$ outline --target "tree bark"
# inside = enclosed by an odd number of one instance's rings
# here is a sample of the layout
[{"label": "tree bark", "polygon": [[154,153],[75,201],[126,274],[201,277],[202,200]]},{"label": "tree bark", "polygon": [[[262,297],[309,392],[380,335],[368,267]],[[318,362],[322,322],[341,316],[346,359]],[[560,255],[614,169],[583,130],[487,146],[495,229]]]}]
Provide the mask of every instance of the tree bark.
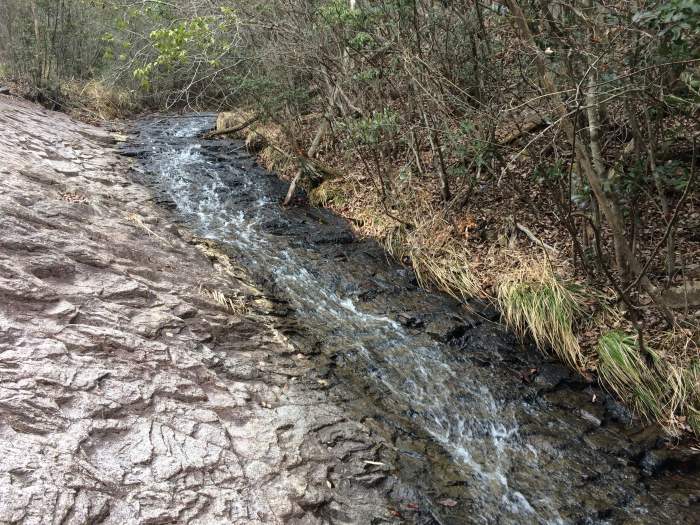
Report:
[{"label": "tree bark", "polygon": [[32,14],[34,35],[36,47],[36,60],[35,65],[36,69],[35,73],[37,82],[39,85],[43,83],[43,54],[41,50],[41,38],[40,25],[37,4],[36,0],[32,0],[30,4]]}]

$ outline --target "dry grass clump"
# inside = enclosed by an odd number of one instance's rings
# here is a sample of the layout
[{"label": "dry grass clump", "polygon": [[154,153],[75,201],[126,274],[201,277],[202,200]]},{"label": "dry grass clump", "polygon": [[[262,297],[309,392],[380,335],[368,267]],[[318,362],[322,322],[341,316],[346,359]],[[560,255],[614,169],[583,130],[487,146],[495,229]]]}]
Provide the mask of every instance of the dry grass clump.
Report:
[{"label": "dry grass clump", "polygon": [[328,207],[332,206],[336,207],[344,205],[347,201],[347,197],[341,185],[333,180],[324,182],[312,190],[309,194],[310,203],[314,206],[321,207]]},{"label": "dry grass clump", "polygon": [[[447,293],[461,301],[483,294],[482,286],[469,261],[470,255],[463,243],[452,235],[449,224],[438,215],[416,207],[410,200],[393,199],[391,209],[386,209],[375,192],[368,194],[365,190],[365,197],[360,207],[354,201],[351,216],[363,235],[381,240],[388,253],[396,260],[403,264],[409,264],[413,269],[420,285],[425,288],[433,288]],[[317,188],[314,200],[318,202],[326,201],[334,204],[351,200],[361,189],[354,188],[358,183],[345,185],[343,181],[333,181],[333,186],[324,187],[327,183]],[[401,223],[397,218],[406,222]]]},{"label": "dry grass clump", "polygon": [[[641,415],[651,421],[658,421],[670,434],[677,434],[681,431],[691,431],[700,437],[700,362],[696,356],[688,362],[679,361],[678,354],[650,348],[647,343],[642,351],[636,337],[618,330],[605,333],[599,339],[597,349],[599,359],[598,370],[602,383],[631,406]],[[651,343],[659,344],[658,340]],[[675,336],[676,344],[679,339]]]},{"label": "dry grass clump", "polygon": [[[220,112],[217,117],[216,126],[216,131],[222,131],[227,129],[238,128],[244,123],[248,122],[254,119],[256,115],[253,111],[247,110],[238,110],[232,111]],[[236,131],[226,134],[231,138],[245,140],[247,133],[251,126],[241,128]]]},{"label": "dry grass clump", "polygon": [[668,385],[669,395],[666,408],[662,422],[665,426],[673,431],[682,430],[691,430],[700,438],[700,351],[697,340],[698,334],[675,325],[673,329],[663,332],[646,344],[655,349],[660,356],[660,360],[658,368],[664,384]]},{"label": "dry grass clump", "polygon": [[470,268],[467,254],[454,245],[444,247],[437,253],[430,251],[430,247],[426,250],[419,247],[411,251],[414,271],[421,286],[426,287],[432,285],[438,289],[444,291],[459,300],[465,301],[481,294],[480,282]]},{"label": "dry grass clump", "polygon": [[669,385],[664,384],[660,369],[662,365],[659,355],[650,349],[645,350],[647,358],[643,356],[637,343],[636,338],[621,331],[615,330],[604,334],[598,339],[597,350],[599,359],[598,372],[602,382],[622,399],[626,401],[640,414],[650,420],[657,420],[661,419],[669,393]]},{"label": "dry grass clump", "polygon": [[497,287],[497,301],[507,325],[521,336],[530,334],[540,349],[549,348],[561,359],[575,369],[583,370],[586,364],[586,360],[574,331],[575,324],[581,320],[586,312],[585,297],[578,286],[564,282],[555,276],[548,264],[534,263],[521,270],[505,275]]},{"label": "dry grass clump", "polygon": [[473,271],[469,262],[469,254],[459,242],[436,235],[433,229],[423,224],[409,232],[405,227],[397,227],[386,235],[384,239],[384,245],[388,252],[399,261],[410,262],[420,286],[427,288],[432,287],[445,292],[459,300],[464,301],[482,294],[481,284]]},{"label": "dry grass clump", "polygon": [[278,148],[268,145],[259,153],[258,157],[261,165],[270,171],[274,171],[289,178],[294,170],[295,164],[290,156],[283,154]]},{"label": "dry grass clump", "polygon": [[685,376],[691,393],[688,399],[687,424],[691,428],[695,435],[700,437],[700,360],[696,358],[687,371]]},{"label": "dry grass clump", "polygon": [[218,289],[211,289],[200,287],[200,293],[206,298],[211,300],[223,308],[233,313],[238,315],[246,313],[248,309],[245,302],[245,298],[238,296],[228,296]]},{"label": "dry grass clump", "polygon": [[106,84],[98,80],[92,80],[86,83],[70,82],[63,85],[62,89],[65,93],[68,104],[72,110],[80,116],[85,116],[102,120],[111,120],[119,118],[124,118],[138,111],[139,107],[135,93]]}]

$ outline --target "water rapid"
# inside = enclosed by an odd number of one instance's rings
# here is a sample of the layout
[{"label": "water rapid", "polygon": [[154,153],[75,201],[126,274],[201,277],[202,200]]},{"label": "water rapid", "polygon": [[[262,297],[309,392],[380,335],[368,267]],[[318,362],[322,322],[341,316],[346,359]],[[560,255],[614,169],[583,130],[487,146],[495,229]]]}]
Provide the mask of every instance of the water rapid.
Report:
[{"label": "water rapid", "polygon": [[[631,438],[601,423],[610,415],[598,416],[593,408],[565,408],[586,397],[584,384],[571,394],[557,394],[557,387],[569,377],[558,366],[540,362],[540,356],[518,357],[513,342],[491,323],[474,320],[444,297],[428,322],[438,323],[440,317],[451,317],[459,328],[450,339],[430,336],[424,322],[402,323],[398,314],[404,309],[414,312],[427,303],[435,310],[434,303],[414,287],[406,291],[411,275],[406,269],[353,252],[352,241],[329,213],[282,208],[279,204],[284,188],[275,177],[255,166],[238,141],[204,141],[196,137],[212,125],[212,115],[195,115],[184,118],[153,118],[138,122],[131,152],[141,160],[138,169],[159,200],[171,206],[178,218],[199,236],[227,245],[236,260],[291,306],[295,318],[313,335],[324,351],[340,354],[343,369],[372,393],[380,410],[391,411],[403,437],[397,439],[397,449],[411,461],[418,457],[427,479],[417,480],[440,523],[619,523],[654,523],[677,516],[691,516],[640,485],[641,471],[611,441],[629,442]],[[561,378],[541,387],[565,399],[557,404],[537,396],[538,390],[523,383],[509,367],[545,366]],[[386,297],[380,301],[369,299],[362,271]],[[459,513],[437,503],[440,494],[449,494],[461,505]],[[423,443],[422,447],[400,445],[408,436]],[[494,360],[497,369],[483,361]]]}]

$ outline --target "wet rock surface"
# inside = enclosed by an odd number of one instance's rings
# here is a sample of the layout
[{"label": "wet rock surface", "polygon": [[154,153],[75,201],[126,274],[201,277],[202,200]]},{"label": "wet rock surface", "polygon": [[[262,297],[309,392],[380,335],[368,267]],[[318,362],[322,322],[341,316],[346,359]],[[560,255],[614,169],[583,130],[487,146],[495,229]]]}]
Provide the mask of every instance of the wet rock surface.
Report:
[{"label": "wet rock surface", "polygon": [[294,322],[285,318],[286,305],[269,299],[211,243],[196,238],[154,202],[151,192],[129,179],[127,162],[114,153],[111,134],[17,99],[0,96],[0,503],[0,523],[44,524],[275,523],[387,523],[398,521],[390,509],[389,492],[403,490],[381,460],[382,440],[366,425],[348,416],[345,400],[353,395],[322,380],[314,368],[324,360],[305,347],[295,347],[282,332],[294,329]]}]

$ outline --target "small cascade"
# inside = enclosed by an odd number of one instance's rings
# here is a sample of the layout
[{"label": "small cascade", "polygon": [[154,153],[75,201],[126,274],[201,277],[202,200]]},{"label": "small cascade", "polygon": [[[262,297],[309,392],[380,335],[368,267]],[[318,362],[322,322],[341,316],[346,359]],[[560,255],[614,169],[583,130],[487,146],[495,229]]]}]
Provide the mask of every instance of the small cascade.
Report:
[{"label": "small cascade", "polygon": [[[547,418],[534,440],[530,423],[543,408],[519,398],[504,396],[503,376],[463,358],[465,351],[408,330],[393,318],[360,300],[357,282],[337,276],[344,268],[342,263],[328,260],[310,239],[294,232],[311,220],[297,211],[284,209],[278,204],[285,188],[272,176],[255,167],[238,142],[201,140],[196,137],[213,125],[211,115],[195,116],[185,118],[142,121],[134,155],[140,157],[146,181],[161,198],[170,201],[181,220],[198,235],[227,245],[240,263],[265,281],[266,285],[290,304],[297,318],[322,342],[324,347],[342,354],[345,362],[384,399],[382,406],[395,406],[416,431],[438,445],[461,479],[462,498],[469,501],[470,519],[475,523],[567,523],[577,512],[578,498],[574,492],[586,484],[584,477],[595,471],[595,462],[614,463],[615,458],[580,455],[568,458],[566,448],[556,449],[561,440],[548,441],[539,436],[560,433],[575,439],[581,420],[574,415],[556,413]],[[635,517],[644,516],[648,513],[641,504],[624,511]],[[603,516],[589,509],[578,509],[582,515]],[[606,523],[603,518],[585,522]],[[617,483],[620,476],[614,475],[610,482]],[[404,270],[395,267],[397,277]],[[529,426],[524,435],[522,425]]]}]

